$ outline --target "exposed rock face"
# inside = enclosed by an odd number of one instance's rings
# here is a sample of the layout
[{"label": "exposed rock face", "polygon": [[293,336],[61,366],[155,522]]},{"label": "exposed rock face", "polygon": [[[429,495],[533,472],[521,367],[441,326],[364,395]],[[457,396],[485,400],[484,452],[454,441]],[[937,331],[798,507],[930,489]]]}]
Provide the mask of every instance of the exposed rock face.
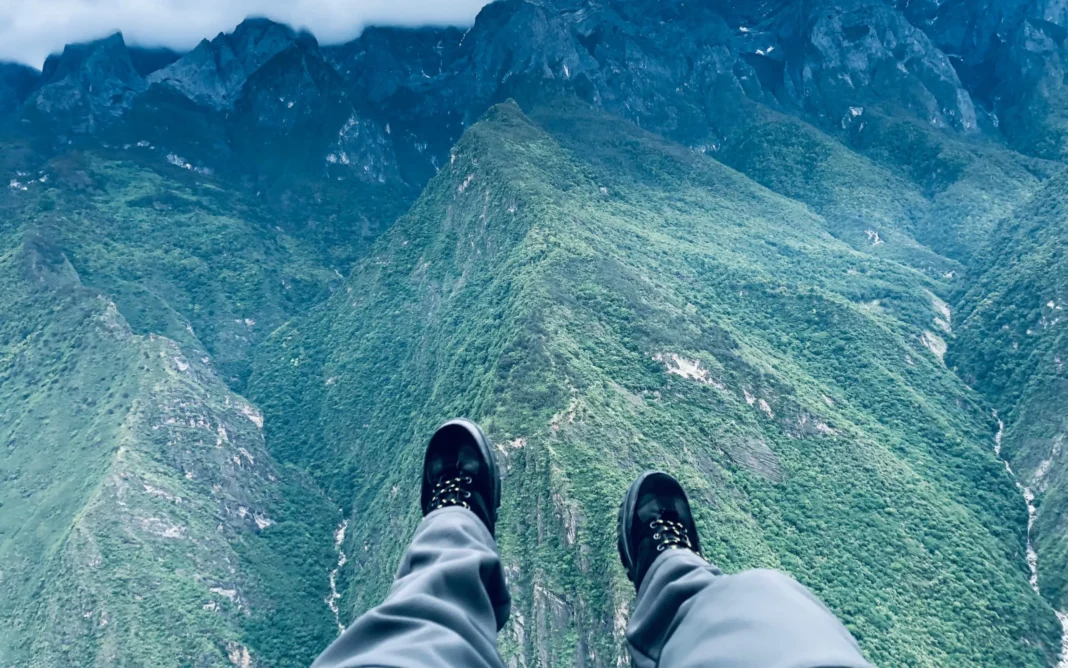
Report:
[{"label": "exposed rock face", "polygon": [[29,93],[38,80],[40,73],[32,68],[12,63],[0,63],[0,114],[10,113],[18,107]]},{"label": "exposed rock face", "polygon": [[[925,34],[908,23],[904,16],[879,2],[857,2],[853,6],[816,8],[805,20],[798,46],[804,57],[788,62],[789,77],[786,89],[791,103],[808,109],[825,121],[846,123],[863,112],[863,105],[876,103],[901,105],[932,125],[973,133],[977,131],[976,111],[969,94],[963,87],[947,56],[937,49]],[[780,16],[780,30],[788,30],[795,21],[783,22]]]},{"label": "exposed rock face", "polygon": [[[159,85],[210,110],[230,113],[242,98],[286,98],[271,124],[321,112],[323,98],[348,94],[360,117],[373,121],[379,130],[370,141],[382,155],[357,170],[377,181],[395,167],[403,180],[419,186],[440,169],[457,137],[493,103],[561,89],[690,145],[716,150],[737,123],[741,107],[750,101],[801,115],[829,132],[849,131],[863,123],[866,110],[903,110],[924,124],[960,135],[986,133],[1032,155],[1054,158],[1065,156],[1068,121],[1065,86],[1066,4],[1063,0],[893,3],[880,0],[798,3],[781,0],[753,3],[720,2],[699,6],[678,3],[503,0],[486,6],[470,30],[372,28],[348,44],[320,49],[313,38],[265,19],[250,19],[170,63],[173,56],[138,52],[133,65],[118,36],[97,43],[69,47],[63,56],[49,60],[40,81],[45,85],[30,106],[55,120],[74,109],[88,108],[60,121],[76,132],[94,130],[102,113],[120,114],[147,84]],[[256,73],[291,48],[303,57],[283,57],[274,67],[304,68],[311,57],[315,90],[306,98],[278,91],[245,90]],[[299,74],[255,78],[257,87],[304,76]],[[329,120],[339,137],[352,114],[339,114]]]},{"label": "exposed rock face", "polygon": [[[382,29],[370,31],[354,43],[328,51],[340,74],[389,124],[406,129],[393,143],[445,147],[491,103],[551,89],[569,90],[595,104],[688,143],[716,148],[736,121],[737,101],[747,99],[803,115],[829,131],[847,130],[864,121],[858,118],[871,107],[906,111],[918,121],[959,135],[1003,134],[1026,152],[1056,158],[1058,148],[1022,145],[1036,121],[1046,127],[1046,116],[1057,119],[1065,49],[1058,28],[1060,5],[1039,12],[1051,19],[1024,19],[1019,16],[1040,11],[1002,2],[989,11],[963,3],[898,8],[876,0],[808,5],[782,2],[694,7],[676,3],[537,2],[512,0],[488,5],[467,34],[438,30],[411,31]],[[997,49],[990,45],[1002,31],[1011,40]],[[1017,113],[1029,106],[1041,108],[1038,115]],[[438,166],[444,156],[439,149],[429,162]],[[643,17],[641,31],[634,29],[636,15]],[[433,128],[426,127],[431,116],[440,120]],[[1001,86],[1005,91],[994,96],[991,86]],[[434,142],[443,133],[449,140]]]},{"label": "exposed rock face", "polygon": [[961,78],[972,95],[994,114],[994,121],[1015,148],[1030,154],[1061,160],[1068,152],[1068,119],[1065,84],[1068,14],[1063,0],[985,0],[980,2],[928,2],[902,3],[905,15],[928,34],[940,50],[949,55]]},{"label": "exposed rock face", "polygon": [[324,123],[335,123],[336,109],[346,104],[346,94],[337,74],[318,55],[292,43],[271,60],[268,65],[258,70],[248,82],[235,106],[239,114],[252,115],[257,126],[272,128],[282,133],[288,132],[298,125],[315,118]]},{"label": "exposed rock face", "polygon": [[265,151],[283,159],[283,164],[290,164],[288,156],[304,155],[308,158],[305,168],[314,171],[326,170],[336,175],[350,174],[361,180],[382,183],[399,178],[392,148],[383,128],[358,110],[339,75],[323,58],[315,43],[293,43],[250,76],[235,105],[237,132],[235,136],[248,144],[243,148],[248,155]]},{"label": "exposed rock face", "polygon": [[85,44],[68,45],[60,56],[52,56],[46,62],[42,71],[40,88],[26,103],[29,112],[34,113],[63,128],[69,128],[75,131],[91,131],[107,118],[117,116],[127,109],[135,96],[146,89],[147,84],[134,68],[121,35],[116,34],[102,40]]},{"label": "exposed rock face", "polygon": [[171,65],[149,76],[149,82],[173,87],[194,101],[219,109],[231,107],[249,76],[275,56],[298,41],[315,41],[306,35],[298,36],[291,28],[263,19],[249,19],[240,24],[231,35],[221,34],[210,41],[204,40],[194,50]]},{"label": "exposed rock face", "polygon": [[464,103],[458,93],[463,77],[455,68],[458,51],[465,38],[463,31],[453,28],[432,28],[413,30],[370,27],[359,39],[341,46],[323,48],[324,55],[334,66],[351,92],[351,98],[366,106],[367,112],[377,118],[383,131],[388,128],[387,138],[404,180],[411,183],[424,183],[440,169],[451,147],[465,126]]}]

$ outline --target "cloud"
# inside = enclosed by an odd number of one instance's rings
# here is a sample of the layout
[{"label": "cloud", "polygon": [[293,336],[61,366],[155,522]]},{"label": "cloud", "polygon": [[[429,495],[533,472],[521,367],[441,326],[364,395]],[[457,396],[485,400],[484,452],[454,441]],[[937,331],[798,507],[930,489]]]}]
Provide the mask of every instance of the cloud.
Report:
[{"label": "cloud", "polygon": [[164,46],[181,50],[191,48],[203,38],[211,38],[220,32],[229,32],[247,16],[262,16],[312,32],[323,44],[336,43],[355,38],[366,25],[469,25],[488,0],[28,0],[0,0],[0,60],[11,60],[39,67],[50,53],[58,52],[68,43],[91,40],[121,31],[129,44],[145,46]]}]

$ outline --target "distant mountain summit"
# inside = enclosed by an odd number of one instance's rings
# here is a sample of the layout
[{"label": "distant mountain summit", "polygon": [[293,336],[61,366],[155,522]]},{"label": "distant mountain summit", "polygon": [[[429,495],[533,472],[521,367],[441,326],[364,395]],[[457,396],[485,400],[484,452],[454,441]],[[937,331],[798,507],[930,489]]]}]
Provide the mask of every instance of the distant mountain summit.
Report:
[{"label": "distant mountain summit", "polygon": [[297,34],[290,28],[265,19],[247,19],[230,34],[221,34],[210,41],[204,40],[194,49],[170,65],[150,75],[148,82],[172,87],[196,102],[218,109],[231,108],[248,78],[273,57],[294,44],[314,48],[317,42],[308,34]]},{"label": "distant mountain summit", "polygon": [[[1063,8],[1051,2],[906,3],[901,6],[876,0],[807,4],[780,2],[702,6],[674,2],[646,4],[506,0],[488,5],[470,30],[371,28],[351,43],[320,49],[313,37],[265,19],[250,19],[172,61],[156,59],[161,66],[141,77],[119,36],[69,48],[48,60],[36,85],[6,85],[8,110],[19,100],[26,112],[75,133],[93,132],[125,113],[133,99],[155,86],[165,87],[210,112],[231,113],[253,74],[290,47],[336,69],[335,92],[357,101],[359,116],[390,132],[393,157],[406,181],[420,185],[441,166],[458,134],[494,102],[553,89],[565,91],[692,145],[719,145],[738,124],[730,109],[753,102],[786,112],[801,114],[829,132],[855,132],[865,125],[864,112],[907,110],[917,121],[965,135],[983,134],[1031,155],[1054,159],[1068,155],[1064,98],[1065,28],[1057,23]],[[297,97],[262,117],[301,114],[302,99]],[[314,115],[317,96],[312,95],[305,111]],[[339,133],[349,118],[330,122]]]},{"label": "distant mountain summit", "polygon": [[24,104],[25,115],[46,124],[52,131],[82,133],[91,133],[110,120],[117,118],[132,104],[135,97],[147,88],[147,84],[134,67],[121,34],[117,33],[107,38],[86,44],[77,44],[66,47],[61,55],[48,57],[43,67],[38,87]]}]

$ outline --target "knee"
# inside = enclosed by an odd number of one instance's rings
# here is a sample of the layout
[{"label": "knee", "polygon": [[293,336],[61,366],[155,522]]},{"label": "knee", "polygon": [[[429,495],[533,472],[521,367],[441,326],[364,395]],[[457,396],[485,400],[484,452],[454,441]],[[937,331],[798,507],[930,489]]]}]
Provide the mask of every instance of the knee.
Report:
[{"label": "knee", "polygon": [[730,577],[736,580],[737,585],[753,590],[764,592],[795,592],[801,589],[801,585],[788,575],[780,571],[769,569],[754,569],[736,574]]}]

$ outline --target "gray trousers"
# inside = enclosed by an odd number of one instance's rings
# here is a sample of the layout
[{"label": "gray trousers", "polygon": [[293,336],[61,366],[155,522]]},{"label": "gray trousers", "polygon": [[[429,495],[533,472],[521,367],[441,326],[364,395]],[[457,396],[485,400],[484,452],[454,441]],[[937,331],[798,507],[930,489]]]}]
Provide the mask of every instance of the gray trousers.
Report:
[{"label": "gray trousers", "polygon": [[[760,570],[727,576],[688,550],[668,550],[655,561],[644,579],[627,631],[628,646],[635,668],[711,666],[721,668],[870,668],[847,629],[805,588],[780,572]],[[446,508],[429,514],[418,527],[386,601],[357,619],[317,659],[312,668],[399,667],[504,667],[496,648],[496,635],[507,619],[511,601],[494,540],[474,514],[462,508]]]}]

